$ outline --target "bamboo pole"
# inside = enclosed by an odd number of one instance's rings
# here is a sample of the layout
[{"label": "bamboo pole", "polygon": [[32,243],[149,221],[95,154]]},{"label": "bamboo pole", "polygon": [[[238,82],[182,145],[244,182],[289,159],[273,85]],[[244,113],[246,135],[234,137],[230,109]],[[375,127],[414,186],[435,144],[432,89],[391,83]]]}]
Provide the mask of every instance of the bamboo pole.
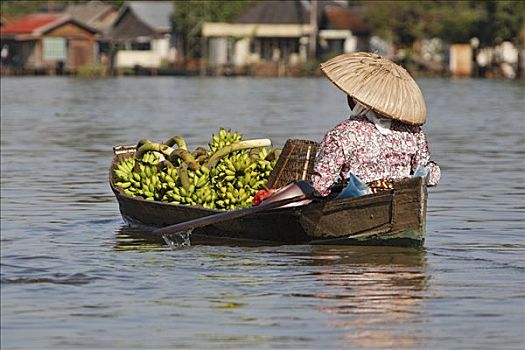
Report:
[{"label": "bamboo pole", "polygon": [[317,43],[317,9],[318,7],[317,0],[311,0],[310,5],[310,26],[311,28],[309,42],[309,53],[310,59],[316,59]]}]

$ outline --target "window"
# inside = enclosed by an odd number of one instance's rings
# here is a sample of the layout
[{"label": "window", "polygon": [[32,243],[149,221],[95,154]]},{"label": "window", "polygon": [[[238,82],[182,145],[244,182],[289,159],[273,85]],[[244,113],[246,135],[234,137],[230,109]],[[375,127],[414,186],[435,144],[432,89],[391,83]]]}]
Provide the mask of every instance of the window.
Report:
[{"label": "window", "polygon": [[148,51],[152,49],[151,47],[151,43],[149,42],[132,42],[131,45],[131,50],[132,50]]},{"label": "window", "polygon": [[44,60],[60,60],[65,61],[67,58],[67,53],[66,46],[67,48],[67,43],[65,38],[53,37],[43,38],[43,56]]},{"label": "window", "polygon": [[258,39],[253,38],[253,39],[250,40],[250,51],[248,51],[252,54],[258,53],[258,49],[259,43]]}]

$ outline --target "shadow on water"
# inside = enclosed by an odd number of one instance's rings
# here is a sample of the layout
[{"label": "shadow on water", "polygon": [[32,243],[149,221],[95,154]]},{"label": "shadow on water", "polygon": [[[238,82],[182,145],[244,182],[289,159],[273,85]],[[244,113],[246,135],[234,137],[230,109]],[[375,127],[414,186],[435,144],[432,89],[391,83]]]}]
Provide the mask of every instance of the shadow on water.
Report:
[{"label": "shadow on water", "polygon": [[153,236],[150,231],[144,228],[140,228],[126,225],[122,225],[117,229],[113,249],[116,251],[126,251],[147,252],[157,250],[164,250],[169,248],[161,236]]},{"label": "shadow on water", "polygon": [[[156,236],[152,234],[152,229],[145,227],[123,225],[116,230],[116,235],[114,249],[120,251],[125,251],[130,250],[141,251],[139,250],[150,251],[156,249],[164,250],[169,247],[161,236]],[[244,240],[236,239],[229,240],[226,238],[214,238],[206,235],[190,234],[189,238],[192,245],[230,246],[235,247],[235,246],[248,247],[271,246],[280,245],[277,243],[250,240]],[[175,237],[171,234],[170,239],[175,240]]]}]

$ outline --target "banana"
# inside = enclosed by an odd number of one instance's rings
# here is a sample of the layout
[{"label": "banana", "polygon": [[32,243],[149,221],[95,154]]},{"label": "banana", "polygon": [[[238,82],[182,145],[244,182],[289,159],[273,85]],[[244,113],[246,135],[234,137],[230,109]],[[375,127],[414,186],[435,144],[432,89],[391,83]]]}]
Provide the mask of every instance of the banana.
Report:
[{"label": "banana", "polygon": [[[217,134],[213,134],[207,148],[199,147],[190,153],[183,138],[175,135],[163,144],[158,144],[145,139],[138,142],[136,155],[121,159],[114,168],[114,176],[115,186],[121,188],[127,196],[140,196],[147,200],[157,200],[179,205],[198,205],[202,207],[222,210],[237,209],[251,206],[251,202],[258,189],[266,185],[268,177],[275,166],[281,150],[274,148],[266,148],[272,143],[268,140],[259,140],[243,141],[242,135],[230,129],[220,128]],[[176,144],[176,149],[170,148]]]},{"label": "banana", "polygon": [[227,166],[228,170],[233,171],[231,172],[235,173],[237,169],[236,168],[232,161],[229,159],[225,159],[224,164]]},{"label": "banana", "polygon": [[127,174],[131,173],[130,172],[129,168],[126,166],[124,162],[122,162],[117,165],[117,169]]},{"label": "banana", "polygon": [[122,180],[126,180],[126,182],[128,178],[129,180],[129,174],[117,169],[114,170],[115,174],[118,178]]},{"label": "banana", "polygon": [[206,175],[205,174],[201,176],[196,183],[196,187],[200,188],[206,184],[208,180]]}]

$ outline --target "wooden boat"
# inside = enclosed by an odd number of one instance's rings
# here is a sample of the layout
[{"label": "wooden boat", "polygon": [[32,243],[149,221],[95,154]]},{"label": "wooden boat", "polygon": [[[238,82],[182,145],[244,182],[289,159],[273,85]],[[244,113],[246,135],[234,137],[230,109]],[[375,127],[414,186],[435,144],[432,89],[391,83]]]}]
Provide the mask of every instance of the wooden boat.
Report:
[{"label": "wooden boat", "polygon": [[[334,199],[316,200],[306,206],[273,209],[231,221],[195,229],[191,234],[191,243],[195,244],[211,242],[237,243],[259,242],[271,244],[339,244],[421,246],[424,240],[427,202],[427,190],[422,178],[408,178],[395,183],[393,189],[359,197],[339,200]],[[114,186],[113,169],[122,157],[128,157],[134,155],[134,148],[121,147],[115,153],[109,174],[110,185],[117,199],[122,217],[128,224],[140,226],[149,229],[167,226],[220,212],[219,210],[155,201],[148,201],[127,196],[118,188]]]}]

